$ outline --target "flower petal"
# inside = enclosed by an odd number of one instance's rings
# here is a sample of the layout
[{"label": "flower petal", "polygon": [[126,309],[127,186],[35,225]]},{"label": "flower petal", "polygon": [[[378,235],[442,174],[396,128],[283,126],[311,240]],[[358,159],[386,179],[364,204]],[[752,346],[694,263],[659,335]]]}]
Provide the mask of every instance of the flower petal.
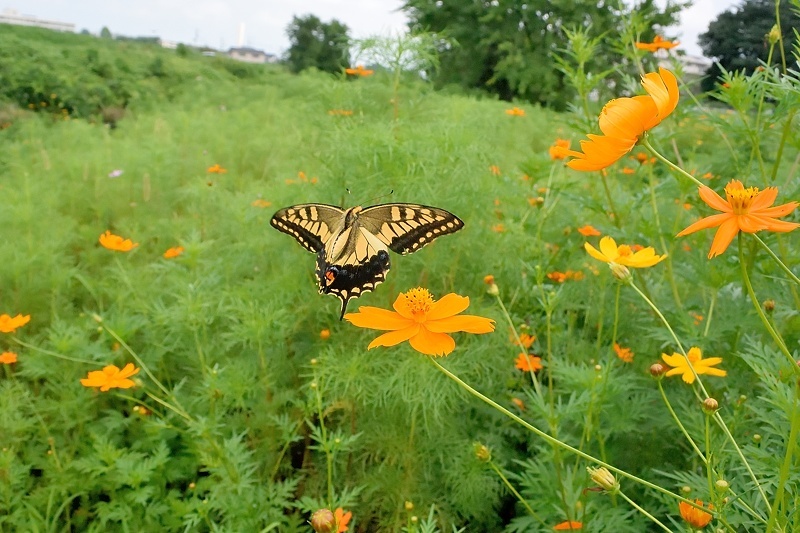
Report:
[{"label": "flower petal", "polygon": [[615,261],[618,259],[619,255],[618,247],[615,240],[611,236],[606,236],[601,239],[599,244],[601,253],[607,258],[607,261]]},{"label": "flower petal", "polygon": [[426,321],[425,326],[430,332],[450,333],[458,331],[478,334],[487,333],[494,331],[494,321],[490,319],[478,316],[470,315],[460,315],[434,320],[430,320]]},{"label": "flower petal", "polygon": [[412,319],[406,318],[395,312],[376,307],[366,306],[361,306],[357,313],[349,313],[344,315],[344,318],[356,326],[360,327],[387,331],[403,329],[414,323]]},{"label": "flower petal", "polygon": [[777,187],[767,187],[756,195],[751,202],[749,210],[751,212],[763,209],[773,205],[776,199],[777,199],[778,191]]},{"label": "flower petal", "polygon": [[400,293],[394,303],[393,307],[402,317],[413,320],[414,316],[409,303],[408,299],[405,295],[405,293]]},{"label": "flower petal", "polygon": [[736,216],[728,213],[720,213],[718,214],[709,216],[701,219],[692,224],[677,234],[678,237],[685,236],[700,230],[720,226],[728,220],[734,220]]},{"label": "flower petal", "polygon": [[687,365],[687,361],[682,354],[677,353],[669,355],[662,353],[662,359],[671,367],[675,368],[684,367]]},{"label": "flower petal", "polygon": [[608,167],[622,157],[632,149],[636,143],[636,139],[620,139],[611,137],[589,134],[588,139],[580,141],[581,149],[584,152],[566,164],[571,168],[582,171],[588,171],[599,170]]},{"label": "flower petal", "polygon": [[445,333],[431,332],[424,327],[420,327],[419,332],[414,336],[409,339],[411,346],[416,350],[426,355],[439,356],[443,356],[452,352],[455,347],[455,342],[450,336]]},{"label": "flower petal", "polygon": [[733,217],[721,224],[714,237],[711,248],[708,255],[709,259],[722,254],[727,248],[738,233],[740,228],[735,217]]},{"label": "flower petal", "polygon": [[381,335],[375,339],[368,345],[368,350],[378,346],[393,346],[410,339],[412,337],[417,334],[420,329],[419,324],[415,324],[403,329],[389,332]]},{"label": "flower petal", "polygon": [[800,227],[800,224],[791,222],[783,221],[765,217],[750,215],[750,217],[759,220],[763,226],[763,229],[775,232],[788,232]]},{"label": "flower petal", "polygon": [[729,202],[723,198],[711,188],[704,186],[700,187],[698,192],[701,199],[708,205],[714,209],[720,211],[727,213],[732,213],[733,209]]},{"label": "flower petal", "polygon": [[599,251],[593,246],[587,242],[584,245],[585,250],[589,253],[589,255],[598,260],[604,262],[609,262],[609,259]]},{"label": "flower petal", "polygon": [[780,217],[788,215],[790,213],[799,206],[798,202],[789,202],[789,203],[778,206],[762,209],[754,210],[756,209],[751,208],[750,212],[757,215],[761,216],[772,217]]},{"label": "flower petal", "polygon": [[426,321],[437,320],[455,315],[465,310],[469,305],[469,298],[452,293],[444,296],[440,299],[432,304],[426,315]]}]

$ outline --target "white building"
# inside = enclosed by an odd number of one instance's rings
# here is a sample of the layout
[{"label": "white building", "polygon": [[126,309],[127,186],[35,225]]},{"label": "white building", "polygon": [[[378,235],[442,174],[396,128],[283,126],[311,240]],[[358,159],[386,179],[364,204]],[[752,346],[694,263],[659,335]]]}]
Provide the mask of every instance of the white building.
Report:
[{"label": "white building", "polygon": [[19,14],[16,10],[10,9],[5,9],[0,15],[0,23],[11,24],[15,25],[39,27],[57,31],[70,32],[75,32],[75,24],[41,19],[31,15],[27,15]]},{"label": "white building", "polygon": [[684,74],[701,76],[705,74],[707,70],[712,64],[711,60],[703,56],[668,54],[658,55],[658,66],[666,68],[672,68],[672,62],[677,61],[682,67]]},{"label": "white building", "polygon": [[240,61],[252,63],[268,63],[270,56],[263,51],[248,47],[239,47],[237,48],[231,48],[228,53],[231,58]]}]

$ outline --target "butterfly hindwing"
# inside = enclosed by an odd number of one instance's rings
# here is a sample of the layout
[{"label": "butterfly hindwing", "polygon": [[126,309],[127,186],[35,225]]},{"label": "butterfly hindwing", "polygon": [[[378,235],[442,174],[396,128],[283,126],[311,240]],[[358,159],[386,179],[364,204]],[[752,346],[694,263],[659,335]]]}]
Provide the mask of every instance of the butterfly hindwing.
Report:
[{"label": "butterfly hindwing", "polygon": [[395,203],[377,205],[364,209],[359,215],[358,219],[361,224],[383,242],[393,251],[403,255],[415,252],[440,236],[455,232],[461,229],[464,224],[458,217],[443,209],[416,204]]},{"label": "butterfly hindwing", "polygon": [[300,204],[279,210],[273,216],[270,222],[273,227],[292,236],[305,248],[309,251],[317,253],[324,249],[325,244],[329,239],[344,215],[344,211],[336,206],[321,204]]},{"label": "butterfly hindwing", "polygon": [[316,271],[320,293],[336,295],[341,301],[341,317],[345,312],[348,301],[374,289],[379,284],[383,282],[390,267],[388,249],[401,254],[413,253],[439,236],[455,232],[463,227],[463,222],[456,216],[442,209],[416,204],[394,203],[374,206],[366,208],[354,207],[346,211],[334,206],[322,204],[301,204],[279,210],[271,219],[271,224],[277,229],[294,237],[304,248],[317,254]]}]

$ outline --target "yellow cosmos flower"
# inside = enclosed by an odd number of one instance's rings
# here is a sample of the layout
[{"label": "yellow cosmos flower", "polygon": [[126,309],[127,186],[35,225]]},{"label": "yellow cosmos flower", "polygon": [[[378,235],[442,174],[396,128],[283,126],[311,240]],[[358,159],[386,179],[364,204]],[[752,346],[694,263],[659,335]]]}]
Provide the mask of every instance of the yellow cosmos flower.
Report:
[{"label": "yellow cosmos flower", "polygon": [[588,135],[588,140],[580,141],[582,152],[568,151],[567,155],[575,157],[566,165],[576,170],[587,171],[600,170],[608,167],[633,149],[644,133],[657,125],[675,110],[679,97],[679,90],[676,77],[668,70],[660,68],[658,73],[649,73],[642,77],[642,84],[648,95],[614,99],[605,105],[599,117],[599,126],[603,135]]},{"label": "yellow cosmos flower", "polygon": [[458,315],[469,306],[469,298],[450,293],[435,301],[429,290],[422,288],[415,288],[399,295],[393,305],[395,312],[374,307],[360,306],[358,312],[345,314],[344,318],[356,326],[373,329],[388,331],[375,339],[369,344],[368,349],[380,346],[393,346],[407,340],[415,350],[426,355],[443,356],[452,352],[456,344],[448,333],[463,332],[480,334],[492,332],[494,328],[494,320],[473,315]]},{"label": "yellow cosmos flower", "polygon": [[105,248],[114,251],[127,252],[138,246],[138,243],[134,243],[129,239],[124,239],[123,237],[113,234],[107,230],[106,232],[100,235],[99,240],[100,244]]},{"label": "yellow cosmos flower", "polygon": [[136,385],[129,377],[138,373],[139,369],[135,367],[132,363],[128,363],[121,371],[116,365],[109,365],[105,367],[100,371],[91,371],[86,378],[80,380],[81,384],[86,387],[99,387],[102,392],[106,392],[112,388],[128,389]]},{"label": "yellow cosmos flower", "polygon": [[2,314],[0,317],[0,332],[5,333],[11,333],[20,327],[26,324],[30,321],[30,315],[24,315],[19,314],[13,317],[7,314]]},{"label": "yellow cosmos flower", "polygon": [[[710,522],[713,517],[711,514],[695,507],[685,502],[679,502],[679,510],[682,518],[695,529],[701,529],[706,527]],[[696,498],[695,503],[701,506],[704,506],[703,501]],[[713,506],[710,502],[708,505],[708,509],[713,511]]]},{"label": "yellow cosmos flower", "polygon": [[681,375],[684,382],[691,384],[695,381],[695,374],[700,375],[706,374],[706,375],[723,377],[727,375],[726,371],[712,367],[722,362],[722,358],[718,357],[703,359],[701,350],[697,347],[692,347],[688,352],[686,357],[678,353],[670,355],[662,354],[662,358],[666,364],[672,367],[666,374],[668,376]]},{"label": "yellow cosmos flower", "polygon": [[694,223],[679,233],[678,237],[687,235],[703,229],[718,227],[708,257],[710,259],[723,253],[739,232],[754,233],[763,230],[778,232],[788,232],[798,228],[800,224],[778,220],[776,219],[790,214],[799,204],[795,201],[773,207],[779,190],[775,187],[769,187],[761,191],[755,187],[745,188],[739,180],[731,180],[725,188],[726,200],[722,199],[715,191],[705,186],[699,188],[699,195],[706,204],[721,213],[706,217]]},{"label": "yellow cosmos flower", "polygon": [[599,245],[599,251],[587,242],[584,246],[587,252],[594,258],[601,261],[636,268],[644,268],[652,266],[667,258],[667,254],[657,256],[653,247],[648,247],[634,252],[631,246],[627,245],[617,245],[615,240],[609,236],[601,238]]}]

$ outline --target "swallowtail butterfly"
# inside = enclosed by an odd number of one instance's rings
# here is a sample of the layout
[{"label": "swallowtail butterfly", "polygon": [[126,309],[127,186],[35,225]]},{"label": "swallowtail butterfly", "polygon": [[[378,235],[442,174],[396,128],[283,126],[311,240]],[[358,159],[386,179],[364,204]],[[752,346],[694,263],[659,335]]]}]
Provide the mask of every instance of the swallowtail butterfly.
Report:
[{"label": "swallowtail butterfly", "polygon": [[383,281],[390,267],[389,249],[403,255],[413,253],[440,236],[458,231],[465,225],[458,217],[443,209],[415,204],[389,203],[364,208],[358,206],[345,210],[335,206],[322,204],[300,204],[281,209],[272,216],[271,225],[280,231],[292,236],[307,250],[317,254],[316,272],[320,294],[333,294],[341,300],[341,318],[345,313],[348,301],[372,290]]}]

